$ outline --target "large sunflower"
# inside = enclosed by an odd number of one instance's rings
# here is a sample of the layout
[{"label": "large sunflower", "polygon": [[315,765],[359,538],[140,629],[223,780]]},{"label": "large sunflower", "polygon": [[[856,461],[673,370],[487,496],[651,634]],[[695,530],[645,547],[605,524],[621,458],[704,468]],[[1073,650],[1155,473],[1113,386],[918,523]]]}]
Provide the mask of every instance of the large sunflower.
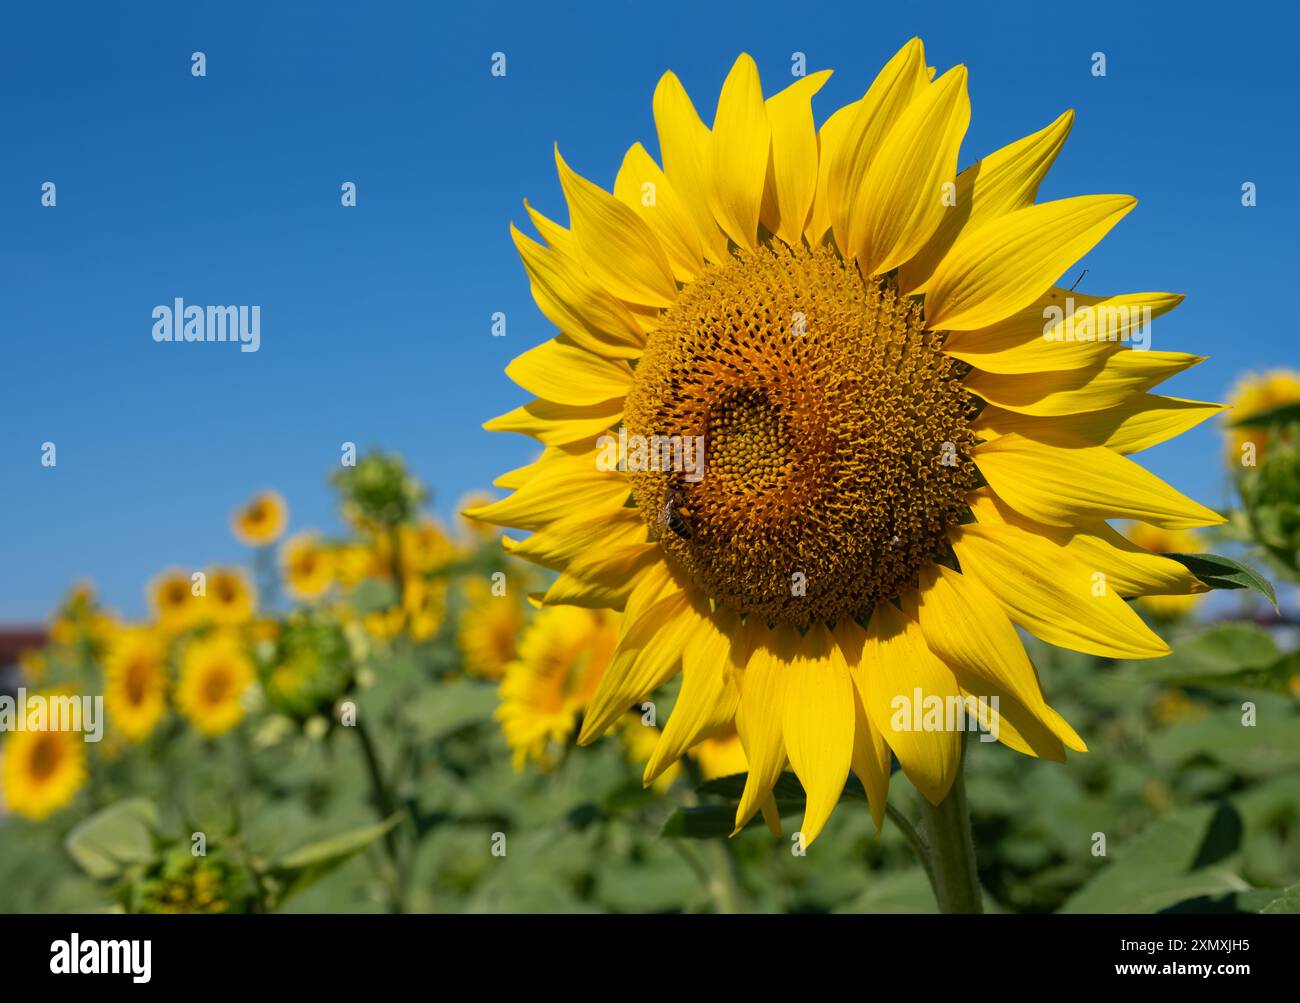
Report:
[{"label": "large sunflower", "polygon": [[[750,769],[736,825],[754,816],[788,761],[808,791],[804,841],[817,836],[854,769],[881,824],[892,755],[930,803],[943,799],[959,767],[961,734],[895,713],[910,702],[997,696],[999,739],[1022,752],[1057,759],[1085,744],[1046,702],[1014,624],[1060,646],[1117,658],[1155,657],[1169,650],[1124,600],[1131,595],[1191,593],[1199,586],[1182,564],[1135,548],[1105,521],[1123,517],[1175,529],[1223,521],[1126,457],[1207,419],[1219,406],[1150,394],[1150,389],[1200,358],[1126,346],[1134,325],[1172,309],[1181,297],[1163,292],[1088,297],[1053,284],[1136,204],[1127,195],[1080,196],[1035,205],[1036,190],[1070,130],[1071,112],[959,173],[955,167],[970,114],[964,66],[935,77],[916,38],[891,59],[863,96],[815,127],[810,101],[830,73],[815,73],[764,100],[754,60],[742,54],[725,80],[710,130],[671,72],[660,80],[653,102],[663,168],[637,143],[627,153],[610,195],[556,159],[571,222],[567,229],[527,207],[544,244],[511,228],[539,306],[562,334],[515,359],[506,372],[537,399],[485,426],[528,434],[548,447],[537,461],[498,480],[513,495],[469,514],[533,533],[507,549],[560,572],[544,601],[625,610],[617,650],[587,708],[580,740],[589,743],[681,668],[683,685],[646,780],[734,717]],[[651,461],[611,470],[610,429],[650,445]],[[703,468],[691,469],[688,445],[703,442]]]}]

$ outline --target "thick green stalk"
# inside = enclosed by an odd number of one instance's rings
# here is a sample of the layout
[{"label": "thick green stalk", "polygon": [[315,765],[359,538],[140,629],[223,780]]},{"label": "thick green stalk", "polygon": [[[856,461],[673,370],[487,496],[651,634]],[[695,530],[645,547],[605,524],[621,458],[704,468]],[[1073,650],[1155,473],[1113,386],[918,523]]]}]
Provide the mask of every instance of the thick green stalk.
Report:
[{"label": "thick green stalk", "polygon": [[965,738],[963,734],[962,752],[956,777],[948,794],[938,805],[932,805],[923,797],[919,799],[922,806],[922,836],[928,861],[928,869],[940,912],[945,913],[978,914],[983,912],[964,781]]}]

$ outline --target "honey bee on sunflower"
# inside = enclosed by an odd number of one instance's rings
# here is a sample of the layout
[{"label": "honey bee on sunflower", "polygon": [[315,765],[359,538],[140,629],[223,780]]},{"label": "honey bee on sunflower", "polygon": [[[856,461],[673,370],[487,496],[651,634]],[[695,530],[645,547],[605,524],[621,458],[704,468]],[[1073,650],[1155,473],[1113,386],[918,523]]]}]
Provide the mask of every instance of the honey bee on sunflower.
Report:
[{"label": "honey bee on sunflower", "polygon": [[[1124,519],[1175,531],[1224,521],[1142,468],[1129,455],[1187,431],[1221,406],[1151,393],[1156,385],[1202,360],[1184,352],[1131,350],[1122,337],[1095,341],[1044,338],[1044,321],[1066,305],[1158,317],[1182,299],[1160,291],[1084,297],[1054,284],[1137,204],[1129,195],[1087,195],[1036,203],[1037,190],[1071,130],[1071,112],[957,173],[959,151],[970,117],[965,66],[935,76],[918,38],[900,48],[862,96],[816,126],[810,101],[831,74],[816,72],[765,98],[754,60],[742,54],[724,82],[711,128],[702,121],[675,74],[665,73],[652,98],[662,166],[638,143],[627,152],[610,193],[579,175],[555,152],[570,222],[566,228],[524,203],[542,242],[511,228],[538,306],[561,333],[513,360],[505,372],[536,399],[484,426],[529,435],[545,447],[538,460],[497,480],[512,495],[467,514],[532,535],[504,540],[509,552],[559,572],[543,602],[623,611],[615,651],[586,707],[579,741],[590,743],[679,671],[682,689],[653,758],[657,771],[734,723],[749,771],[734,823],[740,829],[766,804],[787,762],[808,792],[801,834],[811,844],[828,819],[852,770],[863,782],[877,827],[884,819],[892,758],[930,804],[940,804],[958,777],[963,737],[955,731],[896,728],[897,699],[996,696],[999,740],[1024,754],[1060,760],[1085,742],[1049,704],[1015,626],[1057,646],[1114,658],[1155,658],[1170,650],[1125,599],[1204,590],[1183,564],[1131,545],[1107,520]],[[661,469],[612,470],[596,461],[599,438],[621,426],[632,436],[702,436],[707,462],[698,481]]]}]

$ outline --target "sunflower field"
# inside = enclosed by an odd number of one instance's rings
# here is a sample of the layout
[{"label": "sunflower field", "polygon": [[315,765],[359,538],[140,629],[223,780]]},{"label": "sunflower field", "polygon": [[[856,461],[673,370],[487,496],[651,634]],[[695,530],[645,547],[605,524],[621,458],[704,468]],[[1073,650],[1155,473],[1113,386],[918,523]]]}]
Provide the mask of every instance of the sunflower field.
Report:
[{"label": "sunflower field", "polygon": [[[730,62],[707,125],[680,78],[665,71],[647,96],[659,158],[628,146],[609,185],[588,179],[554,146],[565,223],[528,202],[506,227],[541,331],[489,381],[530,397],[499,416],[477,415],[472,435],[506,432],[527,439],[528,462],[436,510],[435,471],[347,440],[326,479],[337,532],[300,526],[279,490],[260,490],[229,515],[246,561],[162,568],[141,586],[148,614],[120,617],[88,582],[74,582],[41,630],[4,633],[0,676],[0,913],[1300,913],[1300,372],[1242,374],[1225,405],[1155,391],[1205,357],[1151,347],[1149,324],[1176,309],[1183,294],[1082,290],[1080,264],[1136,206],[1132,195],[1039,196],[1076,120],[1058,108],[959,171],[973,119],[966,64],[936,67],[919,37],[906,41],[857,97],[817,119],[812,107],[831,71],[792,66],[774,89],[747,53]],[[156,307],[159,380],[262,380],[313,324],[295,317],[271,336],[260,370],[239,360],[262,350],[261,307]],[[1229,506],[1217,512],[1147,469],[1148,450],[1212,421]],[[432,354],[452,344],[438,319],[438,338],[375,341],[397,353],[371,388],[321,381],[301,423],[323,428],[336,396],[359,413],[397,394],[412,343]],[[459,358],[414,360],[421,401],[479,392]],[[178,344],[240,347],[182,370]],[[421,434],[448,444],[459,413],[419,418]],[[328,315],[321,272],[304,269],[308,308]],[[252,437],[195,438],[236,457]],[[347,337],[347,377],[371,360]],[[193,52],[193,81],[207,79],[207,55]],[[357,209],[355,183],[330,210]],[[1255,208],[1255,182],[1242,183],[1241,208]],[[507,77],[505,52],[492,52],[494,79]]]},{"label": "sunflower field", "polygon": [[[231,521],[250,554],[247,568],[168,569],[147,585],[153,617],[127,624],[99,605],[89,584],[73,588],[49,625],[49,644],[22,656],[23,683],[31,692],[102,692],[107,725],[100,743],[53,731],[8,734],[2,748],[6,817],[0,827],[0,907],[7,911],[249,912],[492,911],[526,912],[765,911],[929,912],[937,908],[910,816],[918,795],[895,792],[885,824],[875,826],[863,786],[851,777],[825,835],[810,849],[796,832],[806,796],[795,774],[777,778],[772,811],[731,838],[734,810],[745,783],[746,755],[733,727],[722,726],[667,768],[654,755],[677,685],[672,682],[619,718],[608,738],[576,746],[584,711],[620,639],[615,614],[539,603],[552,576],[504,553],[495,534],[468,519],[454,532],[425,515],[426,489],[397,457],[375,451],[332,479],[351,535],[335,540],[308,531],[285,537],[289,506],[273,491],[254,497]],[[1176,653],[1153,663],[1106,659],[1036,645],[1030,650],[1061,711],[1091,740],[1091,751],[1057,765],[971,740],[967,752],[967,791],[985,908],[996,912],[1293,909],[1300,862],[1300,663],[1290,622],[1272,611],[1262,579],[1231,572],[1239,601],[1207,614],[1200,598],[1144,600],[1139,608],[1172,639]],[[1292,476],[1300,377],[1279,374],[1244,384],[1238,397],[1273,423],[1233,430],[1234,442],[1276,440],[1283,465],[1247,470],[1238,480],[1244,504],[1218,538],[1251,551],[1279,580],[1296,582],[1293,488],[1276,488]],[[1136,537],[1149,549],[1195,553],[1210,542],[1188,535]],[[1093,852],[1098,835],[1114,844],[1105,856]]]}]

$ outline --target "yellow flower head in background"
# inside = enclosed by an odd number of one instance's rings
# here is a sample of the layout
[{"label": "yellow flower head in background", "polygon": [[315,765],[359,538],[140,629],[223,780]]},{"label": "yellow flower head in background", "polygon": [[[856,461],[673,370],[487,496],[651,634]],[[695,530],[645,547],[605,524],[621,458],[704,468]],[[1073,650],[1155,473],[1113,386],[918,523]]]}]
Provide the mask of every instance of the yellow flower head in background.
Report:
[{"label": "yellow flower head in background", "polygon": [[180,569],[168,569],[155,577],[150,583],[148,589],[149,604],[158,625],[163,630],[174,633],[185,630],[193,624],[198,611],[197,600],[193,593],[193,583],[189,574]]},{"label": "yellow flower head in background", "polygon": [[386,554],[364,542],[342,544],[331,549],[331,556],[333,569],[340,583],[346,588],[352,588],[369,578],[383,578],[391,575],[390,563]]},{"label": "yellow flower head in background", "polygon": [[[1229,396],[1230,411],[1229,421],[1234,422],[1261,414],[1286,405],[1300,403],[1300,372],[1289,370],[1275,369],[1261,375],[1252,373],[1244,375],[1234,387]],[[1268,439],[1268,431],[1263,428],[1228,428],[1227,433],[1230,450],[1229,463],[1240,469],[1243,446],[1247,443],[1254,443],[1257,458],[1262,453]]]},{"label": "yellow flower head in background", "polygon": [[418,642],[427,641],[435,635],[445,620],[447,587],[444,580],[431,580],[421,576],[406,579],[403,592],[403,608],[406,614],[408,632],[412,639]]},{"label": "yellow flower head in background", "polygon": [[285,589],[293,598],[307,601],[318,598],[326,592],[334,582],[335,564],[334,556],[330,549],[322,545],[317,533],[303,532],[294,536],[283,545],[280,556]]},{"label": "yellow flower head in background", "polygon": [[[84,738],[80,732],[47,730],[25,730],[8,733],[0,745],[0,783],[4,803],[9,811],[38,822],[70,803],[87,780],[86,754]],[[54,691],[47,691],[44,696],[54,696]]]},{"label": "yellow flower head in background", "polygon": [[[633,711],[622,716],[615,726],[615,730],[625,744],[629,761],[635,765],[643,764],[652,758],[661,738],[661,732],[657,727],[646,724],[641,715]],[[681,772],[680,764],[674,764],[660,774],[650,786],[654,794],[664,794]]]},{"label": "yellow flower head in background", "polygon": [[[1147,472],[1127,455],[1172,437],[1219,411],[1219,406],[1154,395],[1148,389],[1201,360],[1181,352],[1133,351],[1125,341],[1136,326],[1177,306],[1175,293],[1088,296],[1054,284],[1136,204],[1128,195],[1081,196],[1036,204],[1037,189],[1071,129],[1072,112],[956,173],[970,108],[962,65],[935,77],[916,38],[891,59],[862,98],[815,126],[810,101],[830,73],[813,73],[765,100],[754,61],[742,54],[725,81],[710,130],[672,72],[662,77],[652,101],[663,167],[638,143],[628,151],[609,194],[556,158],[570,221],[568,229],[527,207],[543,243],[511,229],[539,307],[563,334],[521,355],[506,372],[536,399],[485,427],[528,434],[547,447],[538,461],[497,481],[515,493],[468,515],[533,533],[505,543],[510,552],[560,572],[544,602],[625,610],[618,649],[586,711],[580,742],[591,742],[679,668],[682,692],[660,739],[657,771],[734,717],[750,768],[735,822],[742,827],[764,803],[788,760],[809,794],[801,830],[809,843],[824,825],[852,768],[866,787],[877,826],[883,818],[892,751],[913,784],[934,804],[945,796],[957,773],[962,739],[955,727],[912,728],[917,716],[896,714],[895,699],[953,710],[964,694],[1000,698],[999,739],[1021,752],[1059,760],[1085,743],[1048,704],[1013,625],[1060,646],[1117,658],[1153,658],[1169,651],[1124,598],[1199,587],[1180,563],[1136,552],[1104,520],[1126,517],[1177,530],[1224,520]],[[564,719],[551,700],[509,718],[517,749],[522,729]],[[1097,571],[1110,583],[1101,597],[1093,593]]]},{"label": "yellow flower head in background", "polygon": [[433,520],[426,519],[416,525],[402,525],[399,529],[399,546],[402,570],[406,574],[418,574],[435,570],[454,560],[457,555],[457,548],[443,527]]},{"label": "yellow flower head in background", "polygon": [[87,580],[72,586],[51,621],[49,632],[50,641],[55,645],[68,646],[84,641],[96,649],[101,649],[110,642],[120,626],[116,615],[103,609],[97,604],[95,586]]},{"label": "yellow flower head in background", "polygon": [[722,728],[690,749],[690,755],[697,760],[703,780],[708,780],[747,772],[747,764],[743,746],[734,725],[729,725]]},{"label": "yellow flower head in background", "polygon": [[509,663],[516,659],[518,638],[524,624],[525,614],[521,603],[512,595],[494,595],[488,582],[480,578],[472,578],[465,583],[466,606],[460,616],[457,635],[466,670],[472,675],[487,679],[500,679]]},{"label": "yellow flower head in background", "polygon": [[252,663],[237,638],[226,633],[190,642],[184,653],[176,695],[176,706],[196,730],[207,737],[215,737],[235,727],[245,715],[243,696],[255,679]]},{"label": "yellow flower head in background", "polygon": [[519,658],[507,667],[500,689],[501,704],[495,713],[514,756],[515,769],[521,770],[530,759],[545,769],[552,764],[548,744],[565,744],[574,732],[577,716],[585,707],[608,665],[617,639],[617,619],[605,612],[558,605],[538,612],[519,643]]},{"label": "yellow flower head in background", "polygon": [[[1170,530],[1142,523],[1131,523],[1125,527],[1125,533],[1133,546],[1154,554],[1196,554],[1205,552],[1205,546],[1199,534],[1189,530]],[[1142,606],[1161,618],[1175,619],[1188,615],[1201,600],[1208,589],[1192,594],[1165,594],[1147,593],[1138,601]]]},{"label": "yellow flower head in background", "polygon": [[45,650],[38,648],[30,648],[21,652],[18,657],[18,663],[26,683],[40,684],[48,674],[49,660]]},{"label": "yellow flower head in background", "polygon": [[235,568],[212,568],[206,574],[205,594],[193,598],[196,618],[204,622],[210,622],[220,626],[236,626],[246,623],[252,616],[256,607],[256,592],[249,578],[242,570]]},{"label": "yellow flower head in background", "polygon": [[400,634],[406,622],[405,610],[400,606],[393,606],[388,609],[371,612],[364,615],[363,620],[363,625],[367,633],[376,640],[383,641],[391,640]]},{"label": "yellow flower head in background", "polygon": [[138,742],[147,737],[154,729],[166,710],[166,697],[169,679],[166,661],[167,648],[165,639],[155,631],[145,628],[130,628],[119,633],[108,653],[105,664],[105,710],[111,724],[129,741]]},{"label": "yellow flower head in background", "polygon": [[288,513],[286,501],[277,491],[265,491],[256,495],[232,515],[232,530],[237,539],[248,546],[259,547],[271,544],[282,535],[287,523]]}]

